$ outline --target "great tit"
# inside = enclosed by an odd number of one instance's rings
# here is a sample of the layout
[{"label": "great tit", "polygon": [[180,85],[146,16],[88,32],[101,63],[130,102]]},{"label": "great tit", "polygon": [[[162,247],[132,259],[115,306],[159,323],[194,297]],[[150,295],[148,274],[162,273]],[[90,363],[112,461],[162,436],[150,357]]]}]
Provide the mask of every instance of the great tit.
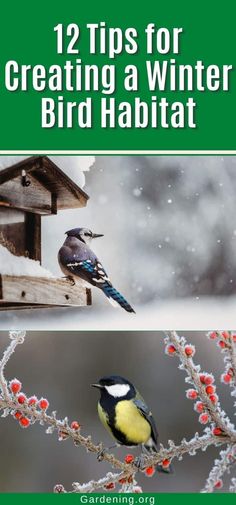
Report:
[{"label": "great tit", "polygon": [[[147,453],[158,451],[158,433],[154,419],[150,410],[139,393],[131,382],[120,376],[107,376],[100,379],[97,384],[92,384],[92,386],[99,389],[101,395],[98,404],[98,414],[101,421],[104,426],[112,435],[116,440],[118,445],[122,445],[130,447],[141,445],[143,451]],[[157,470],[167,473],[171,473],[171,468],[163,470],[162,466],[157,465]]]}]

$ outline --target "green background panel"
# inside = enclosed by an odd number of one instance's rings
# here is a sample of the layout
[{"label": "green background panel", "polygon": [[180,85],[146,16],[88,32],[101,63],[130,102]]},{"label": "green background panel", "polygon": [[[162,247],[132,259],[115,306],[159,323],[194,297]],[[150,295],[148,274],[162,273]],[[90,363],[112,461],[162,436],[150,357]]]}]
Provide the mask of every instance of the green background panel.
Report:
[{"label": "green background panel", "polygon": [[57,503],[69,504],[90,505],[97,503],[97,505],[169,505],[178,504],[187,505],[191,502],[192,505],[197,505],[201,502],[201,505],[219,505],[223,502],[228,505],[235,503],[235,498],[234,494],[226,494],[222,493],[216,494],[178,494],[174,493],[170,494],[161,494],[155,493],[151,494],[147,493],[139,494],[120,494],[116,493],[96,494],[92,493],[87,495],[83,494],[30,494],[0,494],[1,503],[4,505],[11,505],[11,503],[15,503],[17,498],[17,503],[21,503],[25,505],[38,504],[42,504],[42,499],[45,504],[54,505]]}]

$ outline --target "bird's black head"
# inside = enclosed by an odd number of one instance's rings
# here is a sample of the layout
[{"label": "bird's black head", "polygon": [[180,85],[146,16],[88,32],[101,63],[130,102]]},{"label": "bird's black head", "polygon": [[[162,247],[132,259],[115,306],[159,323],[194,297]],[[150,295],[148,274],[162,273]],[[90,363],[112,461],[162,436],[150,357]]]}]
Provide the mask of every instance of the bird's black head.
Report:
[{"label": "bird's black head", "polygon": [[81,227],[77,228],[75,228],[70,230],[66,232],[66,235],[69,237],[74,237],[85,243],[89,243],[92,239],[100,237],[104,236],[102,235],[104,234],[99,234],[93,233],[90,229]]},{"label": "bird's black head", "polygon": [[100,379],[97,384],[92,384],[93,387],[100,389],[101,395],[104,396],[108,396],[112,397],[117,400],[122,399],[130,399],[135,397],[136,393],[135,388],[131,382],[124,378],[120,376],[107,376]]}]

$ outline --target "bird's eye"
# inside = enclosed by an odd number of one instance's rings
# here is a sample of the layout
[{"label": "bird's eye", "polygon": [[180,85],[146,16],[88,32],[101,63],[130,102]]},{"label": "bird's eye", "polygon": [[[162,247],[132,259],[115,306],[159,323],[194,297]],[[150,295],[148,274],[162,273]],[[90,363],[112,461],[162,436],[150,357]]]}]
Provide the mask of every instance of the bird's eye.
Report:
[{"label": "bird's eye", "polygon": [[91,236],[91,234],[89,233],[84,233],[85,236]]}]

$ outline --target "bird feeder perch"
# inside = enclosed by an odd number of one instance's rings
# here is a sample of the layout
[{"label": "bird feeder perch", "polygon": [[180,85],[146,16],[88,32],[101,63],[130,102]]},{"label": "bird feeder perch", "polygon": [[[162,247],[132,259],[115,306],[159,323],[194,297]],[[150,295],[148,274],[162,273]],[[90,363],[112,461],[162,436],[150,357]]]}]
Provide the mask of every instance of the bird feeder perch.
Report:
[{"label": "bird feeder perch", "polygon": [[[0,171],[0,244],[8,248],[16,257],[23,256],[41,262],[41,217],[56,214],[60,210],[85,207],[89,196],[80,188],[46,156],[37,156],[25,159],[19,163]],[[83,306],[91,304],[91,291],[78,284],[72,286],[68,280],[62,278],[44,277],[25,275],[5,275],[3,265],[1,274],[1,263],[0,265],[0,310],[65,306]]]}]

